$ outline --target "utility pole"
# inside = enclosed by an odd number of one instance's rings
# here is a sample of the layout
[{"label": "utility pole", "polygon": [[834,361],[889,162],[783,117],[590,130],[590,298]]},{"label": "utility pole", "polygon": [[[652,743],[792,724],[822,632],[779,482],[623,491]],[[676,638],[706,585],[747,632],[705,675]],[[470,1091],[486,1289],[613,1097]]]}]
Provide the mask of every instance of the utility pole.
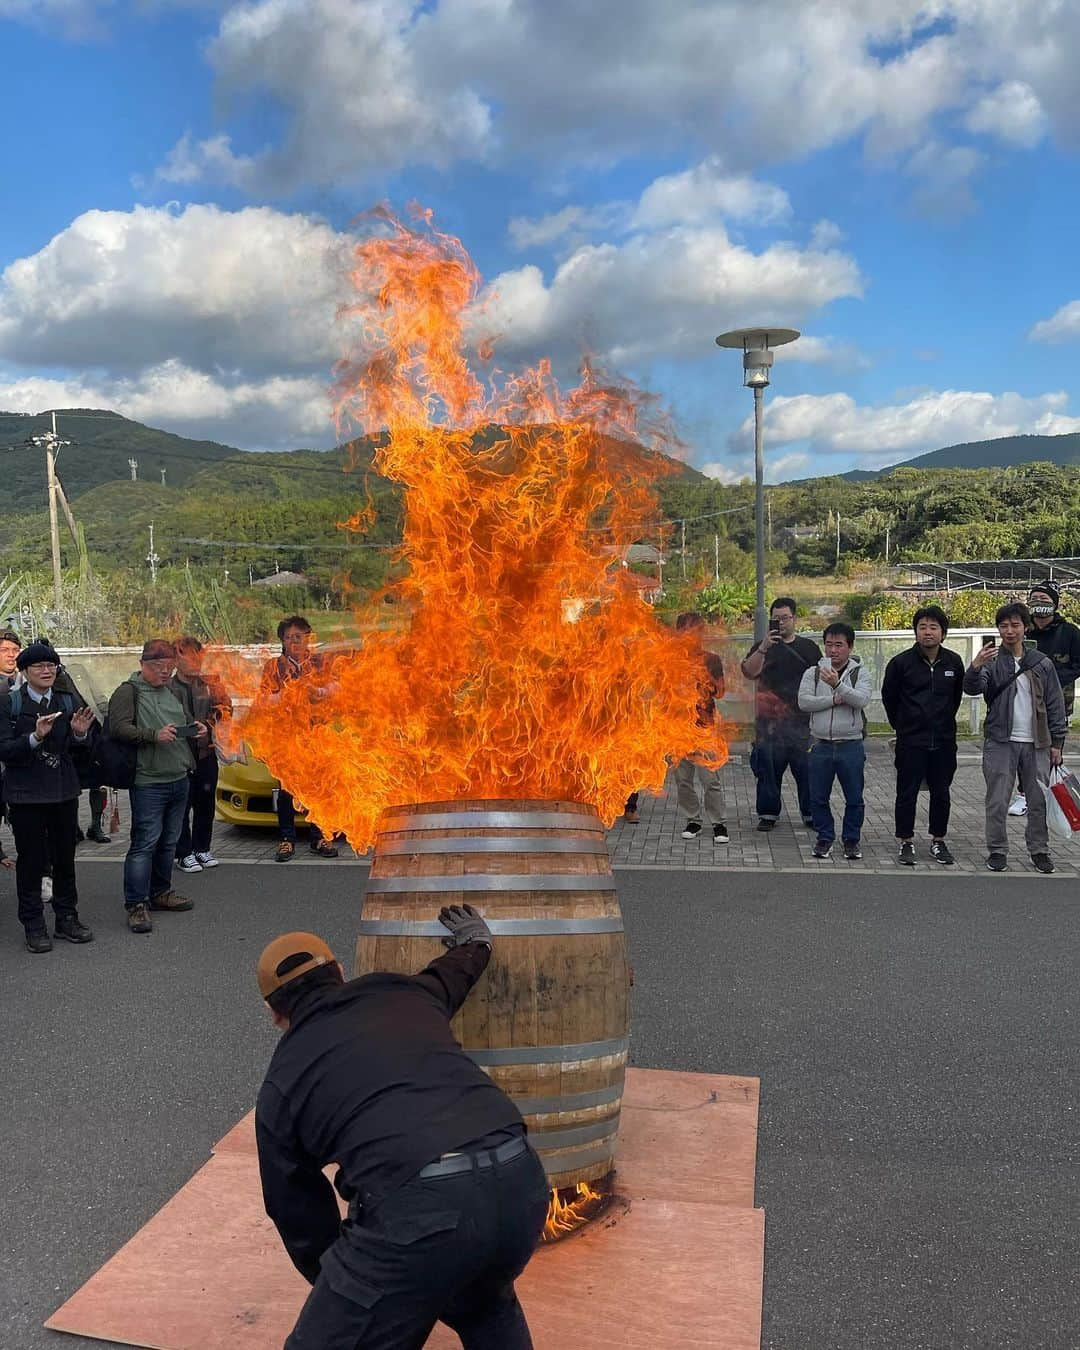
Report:
[{"label": "utility pole", "polygon": [[681,574],[684,582],[686,579],[686,519],[681,520]]},{"label": "utility pole", "polygon": [[890,549],[890,526],[887,524],[885,535],[885,562],[888,566]]},{"label": "utility pole", "polygon": [[137,459],[133,457],[129,457],[128,462],[129,470],[130,468],[131,481],[137,481],[137,475],[138,463]]},{"label": "utility pole", "polygon": [[162,487],[166,485],[166,469],[164,466],[160,468],[161,483]]},{"label": "utility pole", "polygon": [[839,510],[836,515],[836,566],[839,567],[840,555],[840,530],[841,520]]},{"label": "utility pole", "polygon": [[248,566],[249,578],[249,586],[252,586],[254,581],[253,572],[253,565],[249,564]]},{"label": "utility pole", "polygon": [[717,583],[720,580],[719,565],[719,534],[715,532],[714,537],[715,565],[715,579]]},{"label": "utility pole", "polygon": [[150,567],[152,585],[156,585],[157,565],[160,559],[154,548],[154,523],[149,524],[149,550],[146,560]]},{"label": "utility pole", "polygon": [[772,519],[771,502],[771,497],[766,502],[767,512],[767,545],[770,552],[773,547]]},{"label": "utility pole", "polygon": [[[58,613],[62,605],[62,580],[57,505],[57,498],[60,491],[55,469],[56,459],[60,449],[71,442],[60,438],[57,432],[55,410],[51,414],[51,430],[28,438],[27,444],[45,450],[51,556],[54,590],[54,602]],[[69,510],[65,501],[65,511]]]}]

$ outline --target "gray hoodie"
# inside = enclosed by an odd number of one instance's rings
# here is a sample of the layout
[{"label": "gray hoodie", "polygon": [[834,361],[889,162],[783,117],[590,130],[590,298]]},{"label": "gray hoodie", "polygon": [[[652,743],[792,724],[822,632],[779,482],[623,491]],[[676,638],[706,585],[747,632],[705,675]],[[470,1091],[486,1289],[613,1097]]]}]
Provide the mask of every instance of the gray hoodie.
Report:
[{"label": "gray hoodie", "polygon": [[869,672],[856,654],[852,654],[842,671],[839,685],[834,689],[821,678],[821,671],[832,668],[831,658],[823,656],[817,665],[804,671],[799,689],[798,702],[800,710],[810,713],[810,731],[813,738],[828,741],[862,740],[865,733],[864,709],[871,699],[872,687]]}]

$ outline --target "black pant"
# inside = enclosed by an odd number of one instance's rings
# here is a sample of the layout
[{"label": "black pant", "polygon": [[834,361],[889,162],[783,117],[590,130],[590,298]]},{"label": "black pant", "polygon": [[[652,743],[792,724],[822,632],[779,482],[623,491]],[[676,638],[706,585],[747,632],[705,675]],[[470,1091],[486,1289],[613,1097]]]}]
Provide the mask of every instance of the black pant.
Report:
[{"label": "black pant", "polygon": [[323,1258],[322,1270],[284,1350],[421,1350],[438,1320],[456,1331],[465,1350],[531,1350],[532,1340],[513,1285],[535,1249],[547,1211],[549,1192],[542,1165],[531,1147],[512,1161],[429,1181],[415,1178],[381,1202],[374,1213],[344,1224],[341,1235]]},{"label": "black pant", "polygon": [[[295,806],[293,796],[283,788],[279,788],[277,795],[277,814],[280,838],[295,843],[296,839],[295,816]],[[322,840],[322,832],[313,822],[309,822],[309,843],[316,844]]]},{"label": "black pant", "polygon": [[57,920],[77,915],[77,898],[75,864],[78,824],[78,797],[61,803],[35,804],[9,803],[8,808],[17,852],[16,869],[16,885],[18,900],[18,917],[27,932],[43,932],[46,928],[41,892],[42,877],[51,871],[53,886],[53,909]]},{"label": "black pant", "polygon": [[766,719],[758,718],[755,729],[755,741],[751,756],[751,768],[756,778],[756,811],[761,820],[779,820],[782,810],[782,781],[785,770],[789,770],[795,783],[800,814],[805,821],[811,814],[808,761],[809,733],[808,724],[800,719]]},{"label": "black pant", "polygon": [[214,821],[216,789],[218,778],[218,762],[216,754],[211,753],[197,761],[189,783],[189,795],[176,848],[176,857],[178,861],[192,853],[206,853],[210,851]]},{"label": "black pant", "polygon": [[929,826],[931,837],[942,840],[947,834],[951,808],[950,789],[957,766],[957,747],[955,743],[939,745],[933,749],[907,745],[898,739],[894,760],[896,769],[895,832],[898,839],[904,840],[913,838],[918,795],[923,781],[927,783],[930,795]]}]

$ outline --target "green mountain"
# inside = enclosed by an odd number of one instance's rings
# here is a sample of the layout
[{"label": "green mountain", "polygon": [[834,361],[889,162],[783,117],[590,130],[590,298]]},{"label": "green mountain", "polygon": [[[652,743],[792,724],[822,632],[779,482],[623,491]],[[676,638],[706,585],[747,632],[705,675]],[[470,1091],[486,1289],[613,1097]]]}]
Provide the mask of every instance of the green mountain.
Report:
[{"label": "green mountain", "polygon": [[856,470],[843,475],[848,481],[861,481],[888,473],[899,467],[907,469],[983,468],[1007,467],[1037,462],[1061,465],[1080,465],[1080,432],[1058,435],[1019,435],[959,444],[929,452],[879,471]]}]

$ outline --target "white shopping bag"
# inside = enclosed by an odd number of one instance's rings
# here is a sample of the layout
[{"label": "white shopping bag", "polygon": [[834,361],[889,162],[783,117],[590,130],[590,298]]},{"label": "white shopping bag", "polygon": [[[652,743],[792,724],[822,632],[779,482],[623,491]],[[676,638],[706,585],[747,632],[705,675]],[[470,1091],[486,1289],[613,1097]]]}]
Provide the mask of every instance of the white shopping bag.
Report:
[{"label": "white shopping bag", "polygon": [[1039,786],[1046,800],[1047,825],[1049,830],[1055,837],[1065,840],[1071,840],[1075,837],[1070,823],[1048,784],[1043,783],[1040,779]]}]

